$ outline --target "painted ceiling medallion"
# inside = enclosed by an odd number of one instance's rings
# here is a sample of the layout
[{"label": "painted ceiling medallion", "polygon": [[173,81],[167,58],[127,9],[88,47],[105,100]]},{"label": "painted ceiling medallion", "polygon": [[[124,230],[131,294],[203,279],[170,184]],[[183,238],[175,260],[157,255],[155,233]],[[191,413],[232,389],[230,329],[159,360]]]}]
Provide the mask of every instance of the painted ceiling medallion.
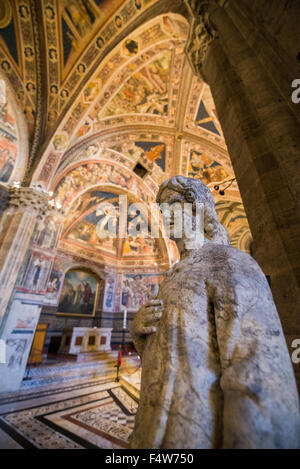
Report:
[{"label": "painted ceiling medallion", "polygon": [[10,22],[12,18],[12,10],[11,5],[9,0],[1,0],[0,19],[0,29],[5,28]]}]

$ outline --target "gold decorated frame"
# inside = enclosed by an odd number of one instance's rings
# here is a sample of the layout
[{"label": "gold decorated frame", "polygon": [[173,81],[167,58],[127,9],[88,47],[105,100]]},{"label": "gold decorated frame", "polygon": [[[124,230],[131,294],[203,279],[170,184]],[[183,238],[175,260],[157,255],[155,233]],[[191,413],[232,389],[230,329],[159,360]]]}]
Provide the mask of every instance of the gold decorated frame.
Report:
[{"label": "gold decorated frame", "polygon": [[[75,272],[80,271],[85,272],[95,279],[97,283],[94,302],[93,311],[91,315],[84,314],[70,313],[59,312],[59,310],[56,314],[56,316],[79,317],[84,318],[91,318],[95,317],[96,307],[98,302],[99,296],[100,287],[99,282],[99,278],[92,272],[85,269],[75,268],[67,271],[66,275],[71,272]],[[64,280],[65,282],[65,277]],[[63,289],[63,284],[62,287]]]}]

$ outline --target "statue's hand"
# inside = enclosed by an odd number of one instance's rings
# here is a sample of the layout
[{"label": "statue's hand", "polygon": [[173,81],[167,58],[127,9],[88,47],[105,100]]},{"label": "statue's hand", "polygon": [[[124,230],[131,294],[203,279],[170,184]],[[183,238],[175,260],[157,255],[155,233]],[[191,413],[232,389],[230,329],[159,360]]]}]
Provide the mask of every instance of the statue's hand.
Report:
[{"label": "statue's hand", "polygon": [[133,322],[132,327],[132,333],[136,336],[141,337],[150,334],[155,333],[157,329],[157,324],[162,316],[163,308],[163,301],[156,299],[151,299],[141,307],[136,316]]}]

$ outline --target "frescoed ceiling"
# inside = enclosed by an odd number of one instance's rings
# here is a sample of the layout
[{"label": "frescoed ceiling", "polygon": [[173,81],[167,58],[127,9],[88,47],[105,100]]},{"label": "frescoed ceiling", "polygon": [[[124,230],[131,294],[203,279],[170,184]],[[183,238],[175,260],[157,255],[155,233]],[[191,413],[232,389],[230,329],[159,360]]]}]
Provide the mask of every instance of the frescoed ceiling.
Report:
[{"label": "frescoed ceiling", "polygon": [[169,98],[168,93],[170,82],[170,74],[172,51],[166,50],[159,55],[152,61],[137,72],[128,80],[105,108],[97,116],[98,120],[110,116],[128,114],[153,114],[163,116],[168,115],[168,104]]},{"label": "frescoed ceiling", "polygon": [[37,62],[37,51],[34,45],[34,40],[33,21],[30,8],[30,2],[25,0],[21,2],[6,0],[1,0],[0,27],[0,73],[4,74],[10,81],[15,91],[16,97],[26,117],[28,127],[30,132],[33,131],[36,112],[37,72],[36,66]]},{"label": "frescoed ceiling", "polygon": [[[150,267],[151,263],[172,264],[176,259],[176,250],[164,240],[156,244],[141,238],[100,242],[95,227],[101,219],[101,193],[109,195],[127,193],[130,200],[152,203],[162,181],[176,174],[182,174],[202,180],[211,190],[215,198],[218,212],[228,229],[234,245],[249,246],[251,237],[237,184],[211,94],[207,85],[193,75],[184,51],[189,29],[182,2],[175,2],[172,6],[165,0],[34,0],[1,0],[5,10],[0,15],[0,72],[9,80],[28,127],[30,139],[30,151],[25,182],[48,192],[57,206],[64,212],[67,222],[59,248],[66,252],[88,253],[91,258],[126,266],[134,263]],[[95,205],[90,206],[89,197],[95,200]]]},{"label": "frescoed ceiling", "polygon": [[4,80],[0,79],[0,182],[8,182],[11,176],[18,154],[18,137],[15,116],[10,102],[8,102],[6,85]]},{"label": "frescoed ceiling", "polygon": [[[63,82],[70,71],[91,39],[103,25],[109,17],[113,15],[124,2],[124,0],[61,0],[58,4],[58,9],[57,13],[60,44],[63,52],[60,56],[61,63],[60,65],[62,73],[61,76]],[[55,9],[48,4],[45,8],[46,15],[49,20],[54,19],[55,15]],[[117,28],[122,27],[123,20],[119,15],[115,15],[114,21]]]},{"label": "frescoed ceiling", "polygon": [[[151,237],[151,215],[140,210],[140,206],[135,203],[139,199],[133,194],[126,192],[114,192],[114,191],[113,184],[108,184],[104,190],[90,190],[75,198],[66,218],[64,230],[60,242],[59,248],[71,255],[78,254],[85,258],[101,263],[130,269],[138,261],[140,267],[147,267],[160,264],[165,266],[169,266],[168,251],[168,245],[161,235],[157,238]],[[81,168],[79,172],[93,174],[94,170],[93,165],[89,167]],[[113,166],[104,168],[112,176]],[[125,206],[120,204],[120,198],[122,194],[125,199]],[[65,181],[65,177],[58,187],[58,194]],[[73,170],[68,177],[76,178]],[[123,183],[131,183],[130,177],[129,179]],[[109,180],[116,182],[110,175]],[[118,177],[123,174],[119,170]]]}]

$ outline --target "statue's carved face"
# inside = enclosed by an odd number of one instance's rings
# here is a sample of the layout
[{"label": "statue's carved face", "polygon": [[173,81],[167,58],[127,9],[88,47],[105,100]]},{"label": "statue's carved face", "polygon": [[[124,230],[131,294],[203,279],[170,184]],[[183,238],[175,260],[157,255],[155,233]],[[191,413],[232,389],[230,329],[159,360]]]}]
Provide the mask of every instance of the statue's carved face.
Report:
[{"label": "statue's carved face", "polygon": [[[174,227],[175,219],[174,210],[179,203],[182,208],[186,201],[183,195],[173,190],[167,188],[163,190],[160,199],[160,206],[163,205],[164,209],[163,211],[166,216],[169,212],[170,225],[169,223],[170,228],[169,237],[173,240],[177,240],[176,235]],[[168,209],[167,205],[169,207],[169,211]]]},{"label": "statue's carved face", "polygon": [[167,228],[167,234],[169,238],[177,242],[180,241],[187,245],[190,241],[195,240],[196,235],[199,234],[195,230],[197,226],[197,220],[196,218],[197,214],[194,208],[195,204],[192,203],[193,197],[190,196],[186,197],[182,194],[172,189],[166,188],[162,192],[160,198],[160,204],[165,220],[169,218],[169,232]]}]

